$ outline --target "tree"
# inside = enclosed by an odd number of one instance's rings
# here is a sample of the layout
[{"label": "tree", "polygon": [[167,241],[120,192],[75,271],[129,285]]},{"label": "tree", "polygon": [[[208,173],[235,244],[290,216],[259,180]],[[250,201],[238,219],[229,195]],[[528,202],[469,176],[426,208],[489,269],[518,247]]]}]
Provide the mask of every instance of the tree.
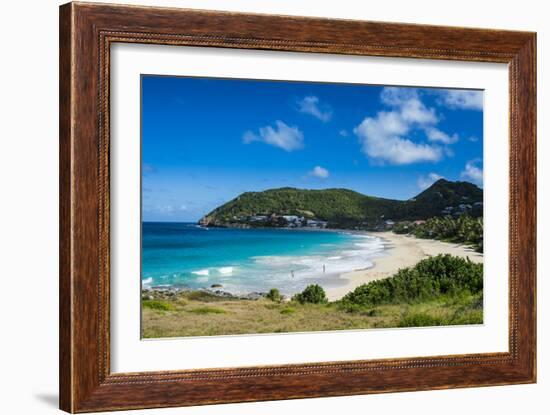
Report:
[{"label": "tree", "polygon": [[307,286],[301,293],[296,294],[292,299],[299,302],[302,304],[307,303],[320,304],[324,304],[328,302],[324,289],[320,286],[316,284]]},{"label": "tree", "polygon": [[276,288],[271,288],[267,294],[266,297],[272,301],[277,302],[281,302],[282,298],[282,297],[279,290]]}]

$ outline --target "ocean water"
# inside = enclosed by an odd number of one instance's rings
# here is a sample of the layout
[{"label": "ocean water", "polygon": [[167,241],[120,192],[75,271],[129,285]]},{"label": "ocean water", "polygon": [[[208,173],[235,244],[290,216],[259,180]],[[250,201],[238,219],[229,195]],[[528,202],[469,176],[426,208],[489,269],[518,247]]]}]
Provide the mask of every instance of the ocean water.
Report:
[{"label": "ocean water", "polygon": [[368,235],[361,235],[343,231],[325,231],[285,229],[250,229],[204,228],[192,223],[171,223],[143,222],[142,227],[142,287],[183,287],[195,289],[209,287],[213,284],[222,284],[222,290],[237,294],[244,294],[252,292],[265,292],[272,288],[277,288],[286,295],[296,293],[312,283],[318,283],[325,287],[341,284],[338,275],[344,272],[371,267],[373,258],[384,251],[384,243],[380,238]]}]

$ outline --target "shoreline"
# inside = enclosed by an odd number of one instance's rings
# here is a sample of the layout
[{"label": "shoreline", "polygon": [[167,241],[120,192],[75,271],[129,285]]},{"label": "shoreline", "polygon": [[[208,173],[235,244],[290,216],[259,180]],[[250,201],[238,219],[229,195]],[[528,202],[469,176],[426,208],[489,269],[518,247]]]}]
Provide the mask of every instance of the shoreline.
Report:
[{"label": "shoreline", "polygon": [[[366,231],[331,229],[325,231],[346,232],[371,236],[379,238],[383,241],[384,250],[368,259],[373,263],[372,267],[336,273],[332,273],[311,278],[312,282],[321,285],[326,293],[328,300],[332,302],[339,300],[354,289],[363,284],[393,276],[399,269],[413,266],[423,259],[440,254],[448,254],[464,258],[468,258],[475,263],[483,263],[483,254],[477,252],[465,245],[429,239],[423,239],[412,236],[394,233],[390,231],[380,232],[372,232]],[[234,293],[225,291],[224,287],[206,287],[199,289],[154,286],[141,289],[143,294],[153,294],[154,297],[167,299],[181,292],[188,292],[197,291],[228,299],[254,300],[265,297],[267,292]],[[311,231],[324,231],[326,230],[315,230]],[[291,296],[287,296],[288,301]]]},{"label": "shoreline", "polygon": [[338,276],[342,283],[337,287],[330,287],[325,289],[329,301],[336,301],[362,284],[392,276],[400,269],[413,266],[423,259],[440,254],[448,254],[464,258],[468,258],[475,263],[483,263],[483,254],[477,252],[465,245],[429,239],[422,239],[407,235],[397,234],[389,232],[364,232],[364,234],[381,238],[386,245],[384,252],[380,255],[372,258],[373,266],[369,268],[342,273]]}]

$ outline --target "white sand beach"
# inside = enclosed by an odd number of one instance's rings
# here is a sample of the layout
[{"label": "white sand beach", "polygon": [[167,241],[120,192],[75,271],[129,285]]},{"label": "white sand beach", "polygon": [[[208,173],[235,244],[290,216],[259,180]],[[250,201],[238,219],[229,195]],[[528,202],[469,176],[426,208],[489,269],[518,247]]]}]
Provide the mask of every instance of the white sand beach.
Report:
[{"label": "white sand beach", "polygon": [[434,240],[420,239],[411,236],[395,234],[391,232],[375,233],[374,235],[380,237],[385,241],[387,248],[381,256],[373,259],[374,267],[350,272],[339,275],[343,282],[341,286],[326,289],[328,300],[333,301],[338,300],[358,286],[371,281],[388,277],[393,275],[401,268],[412,266],[419,262],[422,259],[440,254],[449,254],[460,257],[469,258],[472,262],[483,263],[483,254],[474,251],[472,248],[462,245]]}]

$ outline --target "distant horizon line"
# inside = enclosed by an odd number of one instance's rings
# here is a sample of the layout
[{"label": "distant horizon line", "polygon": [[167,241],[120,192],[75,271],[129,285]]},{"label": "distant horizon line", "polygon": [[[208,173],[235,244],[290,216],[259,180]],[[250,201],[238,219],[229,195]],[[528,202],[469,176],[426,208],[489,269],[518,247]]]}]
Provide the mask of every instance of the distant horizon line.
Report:
[{"label": "distant horizon line", "polygon": [[179,223],[186,224],[190,223],[194,224],[197,223],[198,225],[198,220],[194,221],[188,221],[176,220],[172,221],[168,220],[161,220],[163,221],[157,220],[141,220],[141,223]]}]

